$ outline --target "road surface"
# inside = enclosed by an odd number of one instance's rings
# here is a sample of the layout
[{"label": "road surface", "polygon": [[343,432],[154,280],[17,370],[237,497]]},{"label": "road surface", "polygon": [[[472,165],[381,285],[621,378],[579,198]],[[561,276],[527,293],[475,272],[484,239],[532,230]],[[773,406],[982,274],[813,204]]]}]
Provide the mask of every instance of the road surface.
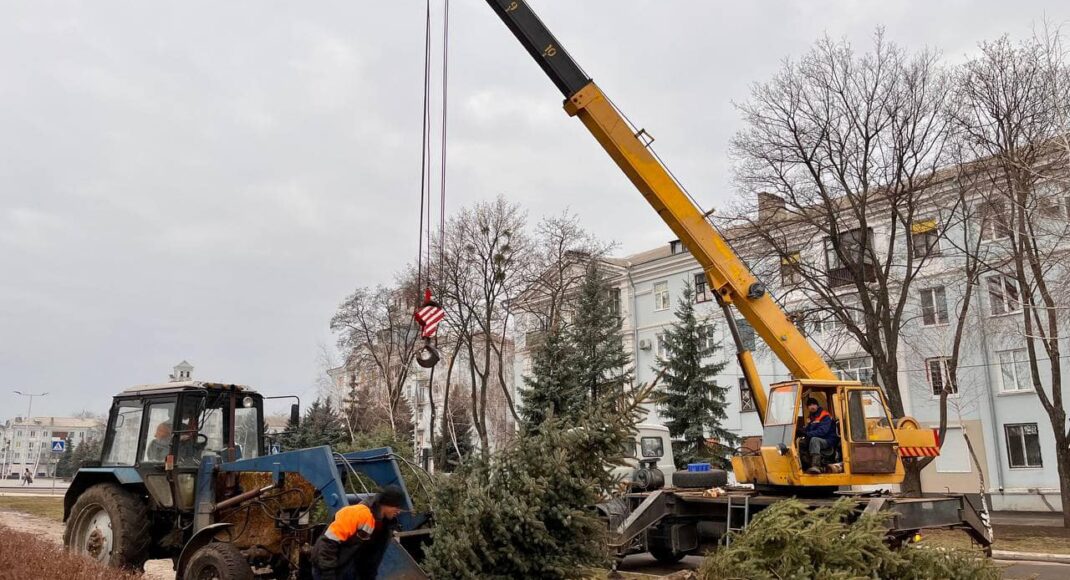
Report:
[{"label": "road surface", "polygon": [[[1041,562],[1013,562],[996,560],[997,564],[1004,568],[1004,580],[1025,580],[1033,578],[1037,580],[1065,580],[1070,577],[1070,565]],[[627,557],[621,567],[621,571],[629,571],[657,576],[670,574],[675,571],[687,569],[697,569],[701,564],[702,558],[695,556],[689,556],[677,564],[669,566],[661,565],[652,557],[648,555],[636,555]]]}]

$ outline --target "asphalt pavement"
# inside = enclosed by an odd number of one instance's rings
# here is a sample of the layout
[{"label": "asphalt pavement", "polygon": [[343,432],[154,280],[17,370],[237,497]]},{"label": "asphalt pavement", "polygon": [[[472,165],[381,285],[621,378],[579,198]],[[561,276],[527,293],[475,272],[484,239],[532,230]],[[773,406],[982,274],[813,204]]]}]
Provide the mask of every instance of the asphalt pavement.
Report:
[{"label": "asphalt pavement", "polygon": [[[1004,580],[1065,580],[1070,577],[1070,565],[1042,562],[1006,561],[996,560],[997,564],[1004,568],[1005,573]],[[646,554],[640,554],[627,557],[619,570],[658,576],[667,575],[679,570],[696,569],[701,565],[702,558],[697,556],[690,556],[685,558],[679,563],[667,566],[659,563],[652,557]]]}]

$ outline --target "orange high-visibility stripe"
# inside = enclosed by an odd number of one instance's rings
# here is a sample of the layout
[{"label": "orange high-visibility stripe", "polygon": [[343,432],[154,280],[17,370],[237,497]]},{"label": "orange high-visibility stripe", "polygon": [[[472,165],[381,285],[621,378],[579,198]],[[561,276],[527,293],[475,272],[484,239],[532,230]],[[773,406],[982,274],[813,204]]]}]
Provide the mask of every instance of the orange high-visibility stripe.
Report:
[{"label": "orange high-visibility stripe", "polygon": [[345,507],[338,511],[327,532],[327,536],[340,542],[345,542],[360,530],[369,534],[375,529],[375,519],[367,505],[359,504]]}]

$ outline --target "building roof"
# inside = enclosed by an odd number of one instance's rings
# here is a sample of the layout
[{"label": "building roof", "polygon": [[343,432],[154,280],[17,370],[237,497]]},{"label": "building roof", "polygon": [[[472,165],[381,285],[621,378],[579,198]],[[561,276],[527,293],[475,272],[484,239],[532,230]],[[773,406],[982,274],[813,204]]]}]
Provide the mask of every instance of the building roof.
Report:
[{"label": "building roof", "polygon": [[200,390],[211,390],[236,389],[240,391],[253,391],[250,387],[242,385],[219,383],[200,381],[178,381],[165,383],[136,385],[122,391],[122,394],[153,392]]},{"label": "building roof", "polygon": [[659,245],[655,248],[627,256],[623,260],[633,266],[643,264],[672,256],[672,249],[668,243]]},{"label": "building roof", "polygon": [[103,423],[99,419],[91,418],[62,417],[50,416],[36,416],[28,419],[17,417],[10,422],[9,428],[26,427],[41,427],[90,428],[100,427]]}]

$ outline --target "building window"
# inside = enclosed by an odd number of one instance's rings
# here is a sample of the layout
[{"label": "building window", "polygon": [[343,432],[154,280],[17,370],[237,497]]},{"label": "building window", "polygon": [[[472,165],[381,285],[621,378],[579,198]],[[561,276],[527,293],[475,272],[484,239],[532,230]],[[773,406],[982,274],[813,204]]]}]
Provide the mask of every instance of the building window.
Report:
[{"label": "building window", "polygon": [[706,324],[697,327],[698,345],[703,355],[707,355],[711,354],[716,345],[714,338],[714,328],[712,324]]},{"label": "building window", "polygon": [[756,331],[743,317],[736,320],[737,330],[739,334],[743,349],[749,351],[753,351],[756,346]]},{"label": "building window", "polygon": [[990,312],[992,316],[1014,313],[1021,310],[1020,294],[1017,282],[1013,277],[998,274],[987,277],[986,281],[990,305]]},{"label": "building window", "polygon": [[780,268],[781,285],[785,286],[794,286],[802,283],[801,262],[801,257],[800,252],[790,252],[781,257]]},{"label": "building window", "polygon": [[1032,390],[1031,373],[1029,367],[1027,349],[1015,349],[997,352],[1001,378],[1001,391],[1008,392],[1028,391]]},{"label": "building window", "polygon": [[835,373],[840,380],[848,380],[857,381],[867,384],[873,384],[873,365],[870,357],[857,357],[855,358],[833,361],[832,365]]},{"label": "building window", "polygon": [[740,412],[756,412],[756,406],[753,395],[745,378],[741,376],[738,380],[740,399]]},{"label": "building window", "polygon": [[669,309],[670,302],[668,282],[656,282],[653,287],[654,303],[654,307],[655,311],[661,311]]},{"label": "building window", "polygon": [[668,352],[666,337],[663,333],[659,333],[656,337],[656,346],[655,353],[658,358],[663,358],[667,356]]},{"label": "building window", "polygon": [[696,303],[706,302],[711,300],[712,296],[709,291],[706,277],[704,273],[696,273],[694,276],[694,299]]},{"label": "building window", "polygon": [[1042,467],[1042,459],[1039,438],[1038,427],[1036,423],[1017,424],[1005,425],[1005,429],[1009,464],[1011,468],[1035,468]]},{"label": "building window", "polygon": [[672,255],[682,254],[687,252],[688,250],[686,246],[682,241],[678,240],[674,240],[670,242],[670,250]]},{"label": "building window", "polygon": [[922,220],[911,223],[911,244],[916,258],[922,259],[933,256],[939,256],[941,252],[938,225],[936,220]]},{"label": "building window", "polygon": [[957,385],[950,384],[949,371],[950,357],[938,357],[926,359],[926,369],[929,383],[934,396],[939,396],[946,386],[950,388],[949,394],[953,395],[957,394]]},{"label": "building window", "polygon": [[[833,238],[825,238],[825,249],[827,272],[830,285],[834,287],[851,284],[854,280],[854,272],[860,274],[865,281],[871,281],[874,277],[875,271],[872,266],[873,238],[872,228],[863,229],[859,228],[841,233],[837,235],[834,242]],[[835,249],[838,244],[839,252]]]},{"label": "building window", "polygon": [[619,319],[621,316],[621,290],[618,288],[611,288],[609,291],[609,306],[611,315]]},{"label": "building window", "polygon": [[980,205],[978,213],[981,219],[981,240],[995,240],[1010,237],[1011,233],[1007,212],[1005,204],[999,201],[992,201]]},{"label": "building window", "polygon": [[942,473],[970,473],[972,469],[969,452],[966,442],[963,428],[948,426],[940,448],[940,454],[936,459],[936,471]]},{"label": "building window", "polygon": [[943,286],[931,288],[921,290],[921,296],[923,325],[928,326],[948,324],[948,312],[946,300],[946,292]]}]

